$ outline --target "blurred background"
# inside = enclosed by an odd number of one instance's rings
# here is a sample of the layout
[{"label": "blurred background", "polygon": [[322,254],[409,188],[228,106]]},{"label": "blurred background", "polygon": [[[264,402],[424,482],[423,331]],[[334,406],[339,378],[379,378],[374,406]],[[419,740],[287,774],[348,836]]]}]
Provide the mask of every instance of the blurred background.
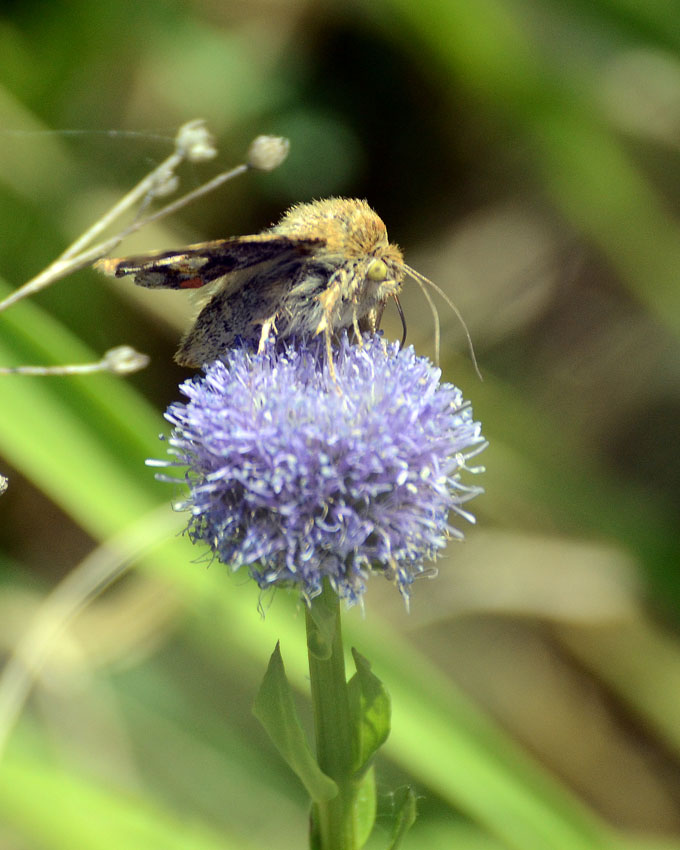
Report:
[{"label": "blurred background", "polygon": [[[374,580],[364,608],[346,615],[347,638],[367,656],[393,696],[393,733],[378,763],[380,816],[373,848],[388,846],[393,793],[412,782],[421,814],[403,847],[484,849],[680,848],[680,536],[680,285],[680,4],[675,0],[418,0],[225,0],[48,3],[3,3],[0,20],[0,271],[3,295],[35,275],[172,150],[174,133],[185,121],[203,117],[218,140],[217,160],[180,169],[184,192],[242,160],[253,136],[283,134],[292,142],[288,161],[274,173],[251,173],[124,241],[118,255],[261,231],[291,203],[335,194],[368,198],[410,263],[448,292],[466,319],[485,381],[474,375],[461,324],[441,302],[443,377],[464,389],[489,441],[475,527],[438,562],[439,578],[415,583],[409,614],[393,587]],[[7,664],[0,682],[0,847],[15,850],[66,848],[300,848],[306,843],[306,796],[249,711],[276,639],[305,713],[304,617],[294,598],[261,598],[245,577],[207,563],[181,536],[183,518],[171,511],[172,486],[156,482],[144,459],[162,456],[163,412],[188,374],[171,357],[193,311],[186,293],[148,291],[83,270],[0,316],[0,365],[86,362],[124,342],[150,354],[151,366],[133,377],[0,377],[0,471],[10,482],[0,501],[0,647]],[[433,323],[421,291],[407,282],[403,298],[411,344],[432,357]],[[400,320],[388,308],[384,332],[398,339]],[[119,573],[125,574],[100,596],[93,591]]]}]

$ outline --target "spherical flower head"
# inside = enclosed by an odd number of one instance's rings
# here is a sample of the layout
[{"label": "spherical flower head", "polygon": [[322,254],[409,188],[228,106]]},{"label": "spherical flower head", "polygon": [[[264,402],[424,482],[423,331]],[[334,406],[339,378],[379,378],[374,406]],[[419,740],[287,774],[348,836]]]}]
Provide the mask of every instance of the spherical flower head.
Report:
[{"label": "spherical flower head", "polygon": [[333,353],[335,378],[329,373],[323,338],[270,345],[260,354],[246,348],[232,350],[207,368],[205,375],[186,382],[180,389],[189,402],[172,404],[165,416],[174,427],[169,443],[176,460],[167,465],[184,467],[190,496],[178,507],[192,511],[188,529],[192,541],[207,543],[219,560],[235,570],[245,565],[261,588],[295,585],[307,601],[320,592],[324,578],[351,604],[361,600],[369,575],[381,574],[394,582],[407,599],[411,582],[440,553],[450,536],[463,537],[449,522],[449,516],[474,520],[462,505],[481,490],[460,480],[468,460],[486,446],[479,427],[457,387],[439,381],[440,373],[428,360],[377,337],[366,337],[362,346],[349,343],[345,335]]}]

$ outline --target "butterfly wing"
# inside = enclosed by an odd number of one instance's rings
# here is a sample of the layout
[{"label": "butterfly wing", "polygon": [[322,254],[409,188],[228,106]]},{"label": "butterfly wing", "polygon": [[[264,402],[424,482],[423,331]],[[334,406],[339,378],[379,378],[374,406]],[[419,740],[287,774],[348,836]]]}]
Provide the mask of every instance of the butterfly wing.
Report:
[{"label": "butterfly wing", "polygon": [[206,242],[188,246],[179,250],[158,252],[122,258],[107,258],[96,261],[94,267],[111,277],[134,276],[135,284],[149,288],[190,289],[201,287],[235,271],[273,260],[284,262],[310,254],[326,242],[322,239],[298,239],[276,234],[262,234]]}]

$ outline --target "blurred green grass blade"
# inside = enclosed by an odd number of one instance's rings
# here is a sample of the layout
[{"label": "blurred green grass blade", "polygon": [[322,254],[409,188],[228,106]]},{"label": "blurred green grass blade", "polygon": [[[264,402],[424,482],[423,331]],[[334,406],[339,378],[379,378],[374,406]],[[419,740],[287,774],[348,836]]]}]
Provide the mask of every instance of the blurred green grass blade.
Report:
[{"label": "blurred green grass blade", "polygon": [[680,265],[680,242],[674,217],[627,154],[601,116],[594,91],[588,92],[588,82],[571,76],[557,77],[553,66],[541,60],[538,48],[532,43],[519,11],[513,16],[511,4],[492,0],[469,3],[453,3],[448,0],[383,0],[372,7],[371,14],[397,16],[411,40],[415,36],[438,67],[451,80],[450,91],[455,93],[462,84],[485,103],[501,121],[512,123],[534,149],[537,175],[565,216],[604,251],[622,278],[662,321],[680,334],[680,288],[677,284]]},{"label": "blurred green grass blade", "polygon": [[73,770],[68,771],[52,766],[44,760],[37,762],[14,755],[4,761],[0,771],[0,816],[5,828],[11,828],[33,847],[42,850],[144,850],[244,850],[257,847],[241,838],[219,836],[207,828],[173,814],[171,809],[153,805],[150,800],[138,797],[128,789],[115,789],[78,778]]},{"label": "blurred green grass blade", "polygon": [[[20,380],[12,379],[12,385],[2,388],[3,406],[12,413],[4,413],[0,420],[0,442],[3,454],[25,475],[88,532],[98,537],[110,534],[153,507],[154,501],[120,467],[115,451],[109,451],[85,425],[70,411],[62,406],[47,387],[28,387]],[[0,357],[4,350],[0,344]]]},{"label": "blurred green grass blade", "polygon": [[[114,430],[118,447],[122,452],[123,459],[148,449],[150,437],[155,443],[159,425],[158,412],[152,409],[126,379],[106,374],[45,379],[44,383],[53,387],[80,415],[87,414],[88,419],[97,421],[100,426]],[[2,354],[13,360],[2,361],[2,365],[18,365],[25,362],[40,365],[98,361],[104,352],[94,352],[71,331],[34,302],[28,298],[0,315],[0,342],[11,350]],[[0,280],[0,298],[4,298],[11,291],[5,282]],[[0,386],[2,393],[11,383],[3,380]],[[19,376],[5,376],[18,381],[27,380]],[[36,379],[35,384],[40,385],[44,380]]]},{"label": "blurred green grass blade", "polygon": [[[90,533],[98,537],[107,536],[153,507],[155,486],[152,475],[145,472],[143,462],[157,446],[156,436],[163,421],[123,379],[105,374],[87,376],[61,377],[27,377],[15,375],[0,376],[0,451],[16,467]],[[34,304],[23,302],[1,315],[0,360],[4,365],[14,365],[22,361],[31,363],[86,362],[99,359],[65,328]],[[140,469],[136,480],[129,475],[132,469]]]}]

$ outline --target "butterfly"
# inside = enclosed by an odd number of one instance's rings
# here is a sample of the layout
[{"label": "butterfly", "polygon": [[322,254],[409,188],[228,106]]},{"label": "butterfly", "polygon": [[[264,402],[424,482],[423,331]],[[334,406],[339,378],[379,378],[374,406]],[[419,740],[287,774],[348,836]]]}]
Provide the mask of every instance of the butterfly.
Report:
[{"label": "butterfly", "polygon": [[114,277],[132,276],[135,284],[150,288],[183,289],[207,288],[196,320],[183,338],[174,359],[182,366],[197,367],[212,361],[241,340],[256,340],[260,351],[271,336],[283,339],[298,335],[325,335],[329,364],[333,336],[343,329],[352,329],[360,342],[362,332],[377,332],[387,299],[394,298],[404,322],[398,298],[406,274],[418,275],[404,263],[399,246],[389,242],[383,221],[364,199],[331,198],[293,205],[277,224],[259,234],[235,237],[196,244],[174,251],[163,251],[137,256],[101,259],[94,264],[99,271]]}]

